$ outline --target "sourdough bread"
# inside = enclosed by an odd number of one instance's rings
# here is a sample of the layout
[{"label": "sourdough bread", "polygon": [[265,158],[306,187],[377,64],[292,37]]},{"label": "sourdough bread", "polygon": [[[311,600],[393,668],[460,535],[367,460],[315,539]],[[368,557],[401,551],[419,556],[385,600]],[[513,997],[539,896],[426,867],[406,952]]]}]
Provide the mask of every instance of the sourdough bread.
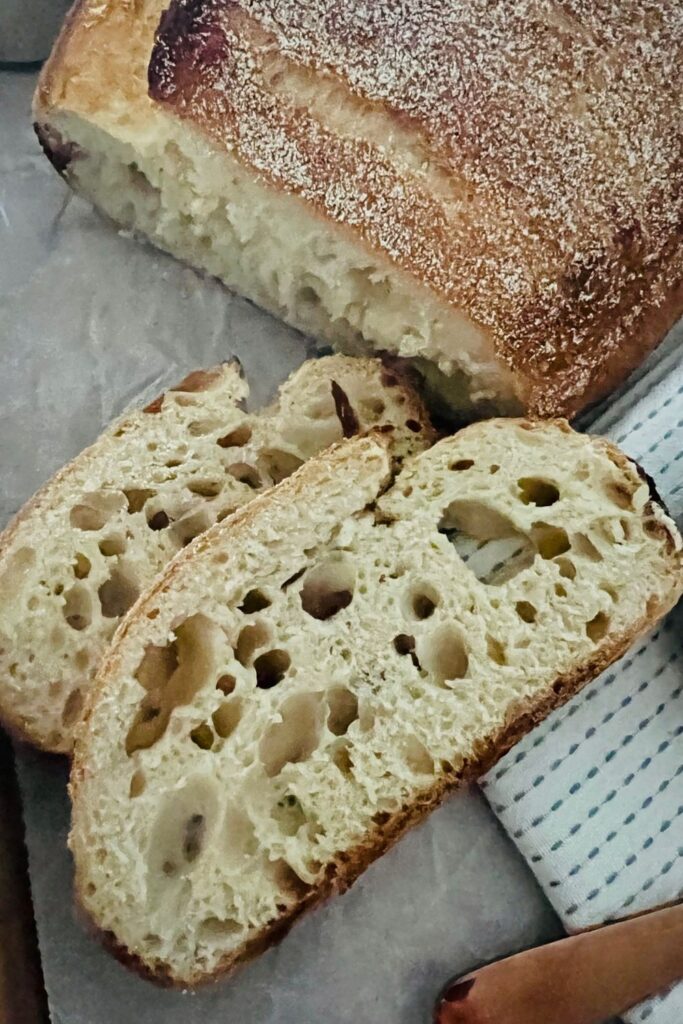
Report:
[{"label": "sourdough bread", "polygon": [[73,813],[71,838],[79,900],[124,960],[162,981],[191,985],[228,970],[281,936],[304,909],[346,886],[408,826],[421,819],[451,786],[491,764],[531,725],[601,671],[675,602],[683,586],[681,539],[638,469],[610,443],[576,434],[562,421],[492,420],[465,430],[408,459],[397,474],[382,434],[345,442],[310,461],[289,479],[204,535],[174,559],[125,621],[105,659],[76,746],[71,782]]},{"label": "sourdough bread", "polygon": [[423,445],[433,436],[422,405],[404,378],[375,361],[333,356],[307,362],[284,385],[275,406],[254,416],[241,408],[249,390],[235,363],[195,373],[144,409],[123,417],[48,483],[0,535],[0,714],[21,736],[49,751],[70,751],[74,727],[103,654],[121,618],[168,560],[202,531],[295,470],[306,458],[342,437],[381,424],[394,425],[391,442],[397,455]]},{"label": "sourdough bread", "polygon": [[459,411],[571,415],[612,389],[643,359],[683,310],[683,140],[677,102],[683,87],[683,33],[677,0],[661,0],[655,12],[638,0],[601,4],[496,0],[404,5],[381,0],[173,0],[154,38],[166,0],[79,0],[46,66],[34,101],[37,130],[46,153],[68,182],[119,223],[136,229],[173,254],[208,271],[295,326],[348,351],[386,350],[418,362],[431,386]]}]

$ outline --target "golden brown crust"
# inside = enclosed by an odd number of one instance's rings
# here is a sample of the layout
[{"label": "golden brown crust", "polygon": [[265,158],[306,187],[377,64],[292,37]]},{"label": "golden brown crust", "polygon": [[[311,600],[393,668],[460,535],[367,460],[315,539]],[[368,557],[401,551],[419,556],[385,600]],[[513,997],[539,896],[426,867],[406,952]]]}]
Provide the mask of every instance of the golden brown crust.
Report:
[{"label": "golden brown crust", "polygon": [[[660,4],[655,47],[647,14],[640,0],[608,7],[600,16],[581,0],[555,4],[543,19],[531,2],[480,6],[477,0],[428,8],[315,0],[306,5],[255,0],[175,0],[161,22],[149,69],[151,97],[198,127],[276,187],[298,195],[320,214],[352,230],[371,250],[380,251],[460,309],[493,338],[498,355],[514,370],[530,411],[540,415],[573,414],[617,385],[660,339],[683,309],[683,137],[676,111],[683,33],[675,3]],[[311,85],[336,92],[349,111],[344,131],[312,107],[305,92],[297,103],[297,88]],[[377,117],[390,132],[404,132],[428,170],[416,169],[409,153],[381,140]],[[610,71],[618,51],[624,74]]]}]

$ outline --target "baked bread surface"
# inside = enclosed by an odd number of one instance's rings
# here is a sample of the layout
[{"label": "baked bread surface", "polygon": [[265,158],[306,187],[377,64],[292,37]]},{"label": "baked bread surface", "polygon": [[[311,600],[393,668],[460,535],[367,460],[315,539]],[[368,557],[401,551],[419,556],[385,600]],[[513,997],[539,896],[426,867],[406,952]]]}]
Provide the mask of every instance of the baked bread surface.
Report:
[{"label": "baked bread surface", "polygon": [[337,355],[306,362],[285,382],[274,406],[252,415],[242,408],[249,391],[236,362],[192,374],[142,410],[126,414],[46,484],[0,535],[0,715],[15,732],[46,750],[69,753],[74,731],[99,664],[120,620],[165,564],[204,530],[296,470],[308,457],[341,438],[382,424],[393,427],[392,444],[397,454],[424,446],[434,437],[424,408],[404,376],[384,368],[379,361]]},{"label": "baked bread surface", "polygon": [[121,957],[163,982],[194,984],[234,967],[280,937],[303,910],[348,884],[410,825],[420,820],[455,785],[489,766],[538,720],[600,672],[677,600],[683,586],[681,539],[636,467],[609,443],[573,433],[563,421],[494,420],[462,430],[392,469],[384,435],[355,439],[332,448],[230,519],[213,527],[174,560],[126,619],[106,657],[77,741],[71,784],[77,894],[89,915]]},{"label": "baked bread surface", "polygon": [[[294,324],[351,351],[374,345],[420,361],[430,378],[440,370],[450,382],[452,405],[572,415],[616,386],[647,354],[682,311],[683,150],[678,98],[681,93],[683,17],[678,3],[551,3],[468,0],[459,4],[381,2],[174,0],[150,51],[160,3],[80,4],[44,75],[35,111],[45,142],[74,184],[120,221],[135,225],[167,249],[211,271]],[[253,245],[255,225],[288,255],[280,264],[266,244],[242,277],[233,245]],[[247,228],[235,208],[253,211]],[[291,240],[298,223],[301,247]],[[125,204],[110,194],[124,189]]]}]

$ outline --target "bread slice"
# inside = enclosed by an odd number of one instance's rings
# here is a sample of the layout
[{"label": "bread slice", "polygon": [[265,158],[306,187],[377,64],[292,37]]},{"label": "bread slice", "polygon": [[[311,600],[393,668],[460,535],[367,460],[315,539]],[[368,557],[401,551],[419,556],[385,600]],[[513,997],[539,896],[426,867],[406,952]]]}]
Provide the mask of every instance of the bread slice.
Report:
[{"label": "bread slice", "polygon": [[241,408],[249,390],[235,362],[195,373],[142,410],[125,416],[43,487],[0,536],[0,715],[23,737],[48,751],[70,752],[74,728],[102,656],[122,616],[172,556],[197,535],[297,469],[305,459],[343,436],[381,424],[394,425],[391,443],[398,453],[425,446],[433,437],[425,411],[406,379],[374,360],[332,356],[306,362],[282,387],[277,404],[255,416]]},{"label": "bread slice", "polygon": [[683,70],[678,2],[666,0],[644,15],[641,0],[625,0],[610,11],[587,4],[524,4],[466,2],[404,5],[378,0],[277,0],[173,0],[153,42],[165,0],[79,0],[43,72],[35,103],[36,128],[47,155],[68,182],[121,224],[137,229],[169,252],[209,272],[294,325],[347,351],[385,350],[415,360],[450,404],[461,410],[571,415],[616,387],[683,312],[683,139],[677,113]]},{"label": "bread slice", "polygon": [[683,589],[681,539],[636,466],[608,442],[578,435],[563,421],[494,420],[470,427],[409,459],[396,475],[382,435],[346,441],[307,463],[295,475],[204,535],[175,558],[126,620],[107,655],[78,737],[71,781],[77,898],[122,957],[161,981],[191,985],[230,969],[280,937],[303,910],[350,883],[410,825],[420,820],[456,783],[490,765],[538,720],[600,672],[673,605]]}]

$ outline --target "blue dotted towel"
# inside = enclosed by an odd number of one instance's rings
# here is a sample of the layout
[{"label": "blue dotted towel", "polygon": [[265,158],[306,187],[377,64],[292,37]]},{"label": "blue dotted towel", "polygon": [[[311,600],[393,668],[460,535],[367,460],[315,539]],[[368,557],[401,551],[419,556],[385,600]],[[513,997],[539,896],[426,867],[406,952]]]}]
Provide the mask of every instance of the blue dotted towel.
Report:
[{"label": "blue dotted towel", "polygon": [[[484,793],[499,819],[524,856],[569,932],[683,898],[683,607],[679,607],[659,627],[566,706],[547,719],[505,757],[483,782]],[[680,527],[683,517],[683,359],[677,346],[590,426],[592,431],[609,435],[649,472]],[[683,982],[663,995],[641,1004],[624,1017],[629,1024],[680,1024],[683,1020]]]}]

